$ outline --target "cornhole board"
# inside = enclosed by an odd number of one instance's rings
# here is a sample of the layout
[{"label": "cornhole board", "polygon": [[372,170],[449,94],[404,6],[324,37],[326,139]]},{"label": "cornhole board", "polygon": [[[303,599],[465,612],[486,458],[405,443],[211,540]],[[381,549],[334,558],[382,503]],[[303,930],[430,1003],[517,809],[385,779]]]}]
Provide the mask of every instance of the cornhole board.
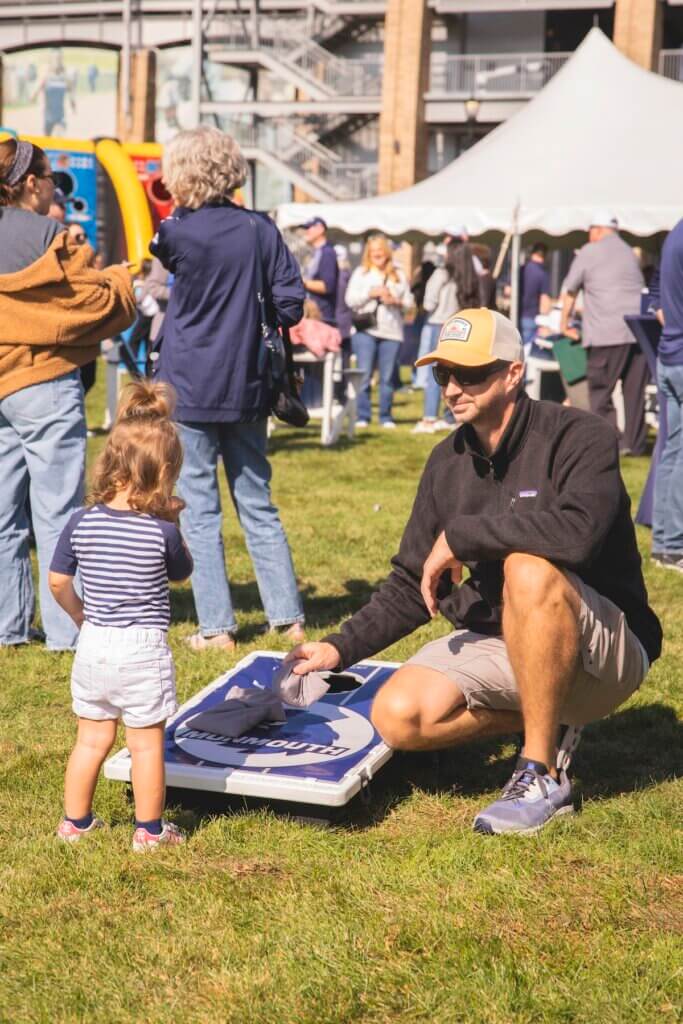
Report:
[{"label": "cornhole board", "polygon": [[[286,723],[265,724],[235,739],[220,736],[192,728],[191,717],[220,703],[232,686],[269,688],[274,673],[280,666],[285,654],[258,650],[241,660],[234,668],[212,682],[184,704],[167,724],[165,744],[166,785],[174,788],[237,795],[248,798],[330,808],[342,808],[358,794],[393,755],[370,722],[370,706],[379,688],[399,666],[395,663],[365,660],[342,673],[355,679],[358,688],[345,692],[329,693],[306,709],[286,708]],[[126,782],[131,780],[131,759],[126,747],[107,760],[104,770],[106,778]]]}]

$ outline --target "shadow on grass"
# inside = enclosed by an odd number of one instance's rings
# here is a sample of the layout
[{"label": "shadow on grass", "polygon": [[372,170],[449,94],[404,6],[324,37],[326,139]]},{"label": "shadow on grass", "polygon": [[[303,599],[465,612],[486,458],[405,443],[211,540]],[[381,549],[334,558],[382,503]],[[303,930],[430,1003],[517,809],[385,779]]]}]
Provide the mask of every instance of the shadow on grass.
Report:
[{"label": "shadow on grass", "polygon": [[302,435],[289,430],[281,432],[277,430],[268,438],[268,455],[274,455],[281,451],[289,451],[294,450],[298,452],[309,451],[324,451],[331,454],[342,454],[353,448],[357,448],[366,444],[371,440],[371,436],[357,432],[352,439],[345,435],[341,436],[334,445],[321,447],[319,428],[315,435],[308,431]]},{"label": "shadow on grass", "polygon": [[[683,727],[672,708],[660,702],[619,711],[605,719],[586,727],[572,765],[571,775],[578,780],[581,796],[586,799],[605,799],[644,789],[679,776],[683,771]],[[508,757],[510,742],[521,750],[522,736],[518,734],[429,754],[402,754],[394,757],[380,777],[372,805],[354,809],[351,820],[355,825],[375,824],[416,788],[430,793],[448,793],[470,797],[484,795],[502,788],[513,770],[517,752]]]},{"label": "shadow on grass", "polygon": [[[381,581],[370,582],[364,579],[350,579],[343,583],[344,593],[318,596],[315,585],[309,585],[301,589],[307,624],[313,630],[332,625],[349,616],[366,604]],[[243,584],[229,583],[233,603],[238,615],[262,611],[262,607],[256,581]],[[197,621],[191,586],[184,586],[171,590],[171,613],[173,622]],[[240,627],[237,640],[248,644],[264,631],[264,625],[248,624]]]},{"label": "shadow on grass", "polygon": [[[334,809],[181,790],[169,790],[169,802],[192,812],[182,824],[190,829],[200,827],[203,817],[229,813],[255,813],[265,809],[313,824],[343,824],[356,830],[375,826],[417,789],[427,793],[472,797],[487,795],[500,789],[510,776],[516,755],[510,755],[510,742],[521,745],[521,735],[504,737],[436,753],[397,753],[373,781],[370,792],[354,799],[347,807],[335,813]],[[683,728],[672,708],[659,702],[644,706],[629,708],[586,728],[573,764],[572,774],[578,778],[582,795],[587,799],[604,799],[644,789],[680,775],[683,768]]]}]

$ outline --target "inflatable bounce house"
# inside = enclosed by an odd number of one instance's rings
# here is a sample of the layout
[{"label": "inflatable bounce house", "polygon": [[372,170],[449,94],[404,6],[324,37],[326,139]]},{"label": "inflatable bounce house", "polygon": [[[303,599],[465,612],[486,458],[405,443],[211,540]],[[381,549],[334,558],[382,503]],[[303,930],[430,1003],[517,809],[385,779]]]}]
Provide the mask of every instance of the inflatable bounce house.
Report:
[{"label": "inflatable bounce house", "polygon": [[[162,183],[161,176],[162,146],[155,143],[120,143],[114,139],[106,138],[94,141],[51,137],[20,135],[42,148],[48,155],[58,185],[66,197],[66,220],[81,224],[93,248],[103,254],[107,263],[128,259],[136,270],[149,254],[149,244],[160,221],[171,212],[171,200]],[[11,132],[0,128],[0,137]]]}]

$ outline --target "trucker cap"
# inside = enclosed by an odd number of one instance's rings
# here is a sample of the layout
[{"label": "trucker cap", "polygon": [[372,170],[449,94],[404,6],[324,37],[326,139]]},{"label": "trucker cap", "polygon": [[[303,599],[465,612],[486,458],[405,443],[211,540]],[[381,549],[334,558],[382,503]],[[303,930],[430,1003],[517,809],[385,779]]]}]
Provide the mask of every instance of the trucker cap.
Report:
[{"label": "trucker cap", "polygon": [[462,310],[446,320],[441,329],[436,349],[416,361],[416,367],[437,362],[446,362],[456,365],[472,367],[484,366],[500,360],[510,362],[523,361],[524,356],[521,336],[510,320],[501,314],[486,308]]}]

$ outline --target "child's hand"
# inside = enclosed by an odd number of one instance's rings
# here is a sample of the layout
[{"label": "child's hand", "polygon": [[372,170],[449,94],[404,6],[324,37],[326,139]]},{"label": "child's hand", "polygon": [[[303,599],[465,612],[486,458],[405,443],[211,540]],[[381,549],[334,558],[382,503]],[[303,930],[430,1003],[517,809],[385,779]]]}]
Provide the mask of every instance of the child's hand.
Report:
[{"label": "child's hand", "polygon": [[51,592],[56,601],[72,619],[80,630],[84,620],[83,602],[74,589],[72,576],[50,571],[48,577],[48,584]]}]

